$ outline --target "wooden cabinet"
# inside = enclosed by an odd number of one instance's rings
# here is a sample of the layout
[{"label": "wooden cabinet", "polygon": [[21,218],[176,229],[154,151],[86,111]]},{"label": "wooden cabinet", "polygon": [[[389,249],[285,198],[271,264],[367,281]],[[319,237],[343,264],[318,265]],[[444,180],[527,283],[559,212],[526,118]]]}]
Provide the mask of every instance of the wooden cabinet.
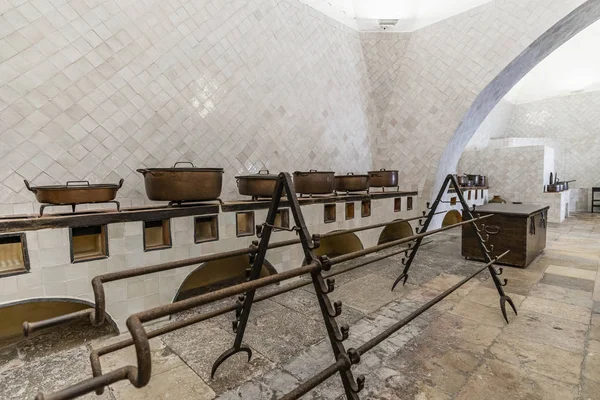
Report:
[{"label": "wooden cabinet", "polygon": [[[499,262],[503,264],[524,267],[528,266],[543,250],[546,246],[547,216],[549,207],[529,204],[487,204],[476,208],[475,215],[480,214],[481,216],[493,214],[493,216],[480,222],[485,225],[484,239],[486,232],[490,234],[488,244],[494,246],[493,255],[499,255],[507,250],[511,251]],[[484,260],[474,228],[468,223],[462,227],[462,255],[468,259],[479,260]]]}]

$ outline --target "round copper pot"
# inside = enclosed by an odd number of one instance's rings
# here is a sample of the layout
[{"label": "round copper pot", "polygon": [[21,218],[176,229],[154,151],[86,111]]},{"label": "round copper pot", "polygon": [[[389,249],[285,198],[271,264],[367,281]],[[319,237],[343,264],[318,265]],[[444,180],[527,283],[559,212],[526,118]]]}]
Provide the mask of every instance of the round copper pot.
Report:
[{"label": "round copper pot", "polygon": [[368,190],[370,181],[368,175],[355,175],[352,173],[348,173],[347,175],[335,176],[334,181],[335,190],[342,192],[359,192]]},{"label": "round copper pot", "polygon": [[34,193],[38,202],[42,203],[58,205],[86,203],[98,203],[111,201],[115,199],[118,191],[122,187],[123,179],[121,179],[118,184],[90,184],[89,181],[70,181],[63,185],[40,186],[32,187],[26,179],[24,182],[28,190]]},{"label": "round copper pot", "polygon": [[460,187],[461,186],[467,186],[468,184],[468,179],[466,175],[457,175],[457,181]]},{"label": "round copper pot", "polygon": [[473,186],[480,186],[480,175],[467,174],[468,179],[473,182]]},{"label": "round copper pot", "polygon": [[[171,168],[158,168],[138,169],[137,172],[143,174],[146,192],[149,199],[155,201],[170,201],[174,202],[215,200],[219,198],[222,188],[222,178],[224,171],[222,168],[195,168],[192,163],[186,162],[178,162]],[[192,166],[185,168],[176,166],[180,164],[189,164]]]},{"label": "round copper pot", "polygon": [[296,192],[300,194],[329,194],[334,192],[334,172],[311,170],[308,172],[304,172],[296,171],[293,178]]},{"label": "round copper pot", "polygon": [[398,170],[387,170],[382,168],[378,171],[369,171],[368,174],[370,182],[371,187],[398,187]]},{"label": "round copper pot", "polygon": [[252,196],[252,198],[271,198],[274,192],[278,177],[279,176],[270,174],[268,170],[262,170],[257,174],[241,176],[236,176],[238,190],[241,195]]},{"label": "round copper pot", "polygon": [[487,176],[480,175],[479,182],[479,186],[483,187],[487,186]]}]

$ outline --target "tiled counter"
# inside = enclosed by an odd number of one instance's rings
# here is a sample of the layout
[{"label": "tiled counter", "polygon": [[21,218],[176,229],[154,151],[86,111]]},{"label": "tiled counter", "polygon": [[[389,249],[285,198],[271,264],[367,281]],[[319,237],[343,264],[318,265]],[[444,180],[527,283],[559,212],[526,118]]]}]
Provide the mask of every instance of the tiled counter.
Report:
[{"label": "tiled counter", "polygon": [[[90,281],[97,275],[246,247],[256,238],[254,225],[264,223],[269,202],[229,202],[220,207],[213,205],[189,211],[187,215],[181,215],[181,207],[160,213],[162,223],[148,224],[153,218],[146,213],[144,219],[130,220],[125,209],[122,213],[104,213],[81,215],[16,218],[0,220],[0,226],[12,236],[24,236],[26,244],[27,268],[0,276],[0,307],[26,300],[56,298],[85,300],[93,304],[94,300]],[[310,233],[323,233],[417,216],[422,212],[416,209],[417,202],[416,192],[398,192],[392,193],[305,199],[299,200]],[[108,314],[122,330],[126,316],[152,307],[172,303],[185,279],[199,266],[193,265],[172,270],[104,284]],[[278,272],[294,268],[302,264],[304,256],[300,245],[271,249],[266,258]],[[384,227],[355,233],[364,247],[375,246]],[[272,234],[272,242],[296,238],[293,232],[279,231]],[[85,220],[99,224],[96,231],[85,226]],[[294,223],[292,215],[288,212],[290,226]],[[159,229],[160,235],[156,236],[151,229]],[[284,202],[281,210],[289,210]],[[169,211],[178,216],[169,218]],[[95,239],[86,241],[86,235]]]}]

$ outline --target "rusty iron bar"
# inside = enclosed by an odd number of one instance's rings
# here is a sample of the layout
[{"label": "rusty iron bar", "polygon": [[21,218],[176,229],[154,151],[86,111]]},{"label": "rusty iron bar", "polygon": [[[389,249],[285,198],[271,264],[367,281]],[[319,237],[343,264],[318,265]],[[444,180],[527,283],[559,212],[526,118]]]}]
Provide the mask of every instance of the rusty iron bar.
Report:
[{"label": "rusty iron bar", "polygon": [[[393,334],[411,322],[416,318],[451,294],[486,269],[492,266],[499,260],[511,251],[506,251],[470,275],[437,296],[401,320],[391,326],[373,338],[363,344],[357,349],[348,349],[349,355],[354,353],[353,359],[360,355],[364,354],[388,338]],[[279,399],[280,400],[295,400],[315,388],[342,368],[350,368],[341,358],[334,363],[311,378],[304,382],[299,386]],[[348,361],[352,358],[348,357]]]},{"label": "rusty iron bar", "polygon": [[[321,261],[316,261],[293,270],[283,272],[215,291],[178,302],[154,308],[130,316],[126,322],[132,336],[131,340],[136,348],[137,362],[138,366],[136,375],[128,374],[126,378],[136,387],[146,386],[150,378],[151,364],[151,356],[148,343],[149,337],[142,324],[149,321],[174,314],[204,305],[209,303],[240,294],[252,289],[256,289],[297,277],[323,269],[327,271],[332,265],[336,264],[409,242],[417,238],[429,236],[445,231],[464,224],[463,222],[445,227],[370,248],[327,260],[327,265],[322,265]],[[105,375],[95,377],[69,388],[64,389],[53,394],[53,399],[67,400],[74,398],[70,393],[69,389],[76,387],[80,390],[88,390],[84,394],[105,387],[102,379]],[[473,222],[491,217],[493,215],[486,215],[467,222]],[[344,260],[340,259],[349,255],[355,255]]]},{"label": "rusty iron bar", "polygon": [[[24,321],[23,326],[23,331],[25,338],[37,331],[73,321],[88,316],[95,327],[104,323],[105,317],[106,300],[103,285],[105,283],[184,267],[243,255],[254,254],[258,251],[258,247],[249,247],[225,252],[206,255],[193,258],[143,267],[96,276],[91,280],[95,299],[95,307],[84,313],[78,312],[66,314],[56,318],[33,322]],[[321,238],[333,237],[366,230],[378,228],[402,222],[408,222],[424,218],[424,216],[403,219],[333,232],[320,235]],[[269,244],[268,249],[285,247],[302,243],[299,238]]]},{"label": "rusty iron bar", "polygon": [[[148,338],[151,339],[204,321],[236,310],[238,307],[235,303],[221,308],[185,319],[172,322],[152,331],[148,332]],[[99,357],[125,348],[134,344],[133,339],[129,338],[122,341],[108,345],[97,350],[93,350],[90,355],[90,359],[93,375],[98,376],[102,375],[102,370]],[[326,279],[334,277],[382,260],[405,252],[405,248],[398,251],[371,259],[365,262],[361,263],[327,274],[324,278]],[[254,301],[255,303],[310,285],[311,281],[301,282],[276,289],[270,292],[258,295]],[[103,388],[96,391],[99,395],[103,393]],[[425,246],[432,243],[431,241],[422,244]]]},{"label": "rusty iron bar", "polygon": [[[75,398],[99,389],[116,382],[127,379],[136,387],[140,388],[148,384],[151,371],[151,354],[147,335],[142,323],[217,301],[240,294],[248,290],[264,287],[300,276],[322,268],[319,260],[293,270],[283,272],[215,291],[167,305],[150,309],[140,313],[134,314],[127,319],[127,325],[130,331],[136,351],[138,368],[131,366],[124,367],[106,374],[91,378],[49,395],[39,394],[35,400],[66,400]],[[119,375],[117,371],[128,371],[128,373]],[[108,374],[111,378],[110,382],[106,384]]]},{"label": "rusty iron bar", "polygon": [[341,354],[337,361],[311,378],[282,397],[278,400],[291,400],[300,398],[311,390],[319,385],[335,374],[342,370],[350,370],[351,364],[349,357],[345,354]]},{"label": "rusty iron bar", "polygon": [[36,322],[29,322],[25,321],[23,324],[23,332],[25,337],[28,337],[30,333],[46,328],[57,326],[80,319],[90,318],[93,316],[94,310],[93,308],[86,309],[71,313],[62,315],[44,320]]}]

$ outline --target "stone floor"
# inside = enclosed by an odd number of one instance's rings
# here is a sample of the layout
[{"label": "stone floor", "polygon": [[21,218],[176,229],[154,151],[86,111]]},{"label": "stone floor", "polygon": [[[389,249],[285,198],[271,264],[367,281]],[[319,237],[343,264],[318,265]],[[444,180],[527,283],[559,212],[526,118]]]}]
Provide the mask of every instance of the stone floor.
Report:
[{"label": "stone floor", "polygon": [[[506,288],[518,307],[519,316],[509,313],[510,324],[505,324],[499,310],[497,293],[485,272],[363,356],[354,373],[366,375],[366,385],[360,397],[364,399],[466,400],[549,399],[600,399],[600,216],[579,213],[562,224],[549,226],[547,250],[526,269],[506,268],[503,277],[510,279]],[[231,315],[219,317],[152,340],[153,376],[147,388],[136,389],[127,382],[116,383],[99,398],[104,399],[276,399],[333,361],[314,293],[307,287],[254,305],[245,340],[254,350],[254,356],[248,364],[243,354],[234,356],[220,368],[215,379],[210,379],[210,368],[217,355],[232,344]],[[460,237],[458,233],[440,236],[417,256],[407,285],[392,292],[390,288],[399,271],[399,257],[377,262],[337,277],[332,300],[343,300],[343,313],[338,320],[350,324],[350,336],[345,347],[357,347],[467,275],[480,264],[466,261],[460,257]],[[89,351],[125,337],[98,336],[82,326],[71,326],[45,335],[4,346],[0,351],[0,399],[32,399],[39,391],[50,392],[90,377]],[[343,399],[339,377],[334,376],[304,397],[308,399]],[[135,363],[134,351],[130,348],[102,357],[104,371]],[[85,398],[98,398],[93,393]]]}]

